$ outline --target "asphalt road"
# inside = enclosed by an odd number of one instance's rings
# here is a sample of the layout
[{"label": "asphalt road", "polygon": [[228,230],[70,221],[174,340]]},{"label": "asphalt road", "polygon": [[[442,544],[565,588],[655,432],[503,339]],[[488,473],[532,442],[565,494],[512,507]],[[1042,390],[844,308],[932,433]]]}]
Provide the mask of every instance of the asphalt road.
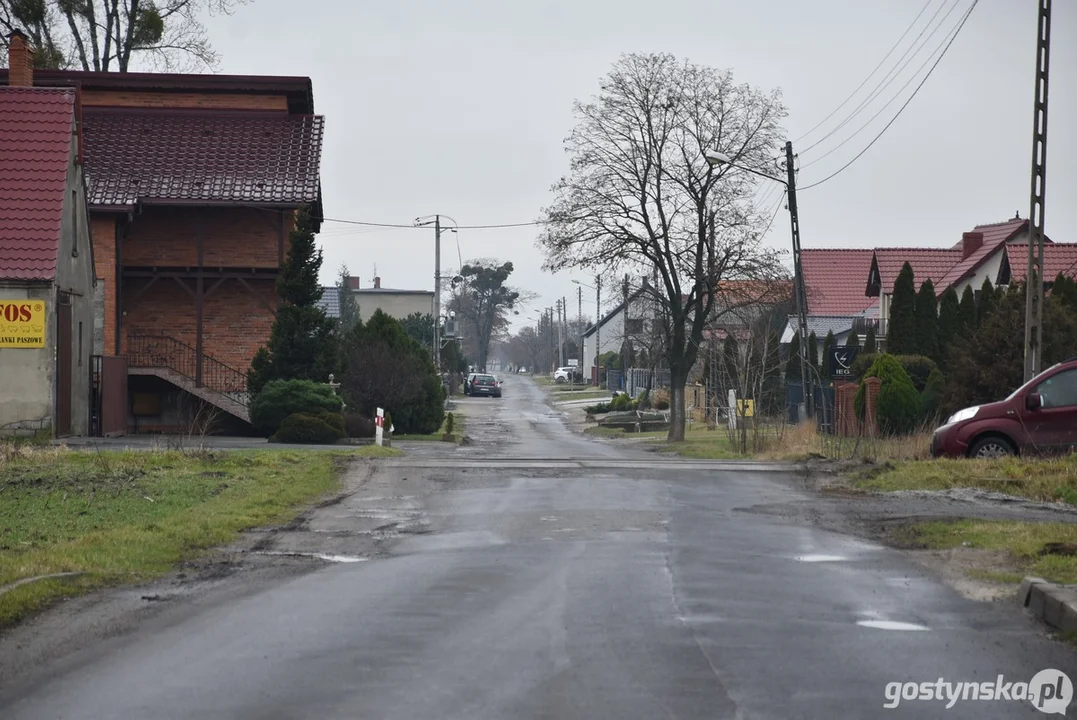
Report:
[{"label": "asphalt road", "polygon": [[305,536],[359,544],[359,524],[379,514],[408,516],[411,530],[382,538],[381,551],[367,561],[331,563],[248,595],[152,617],[132,632],[58,662],[36,683],[5,689],[0,714],[6,720],[61,718],[348,718],[528,718],[1004,718],[1041,716],[1028,701],[963,700],[947,711],[945,701],[903,700],[896,709],[884,709],[888,683],[952,681],[1027,681],[1046,667],[1077,673],[1074,650],[1050,640],[1014,606],[967,601],[911,564],[900,552],[755,510],[805,500],[802,490],[781,471],[721,463],[680,464],[590,441],[567,430],[530,380],[511,378],[502,399],[466,400],[460,406],[476,444],[453,451],[438,443],[386,465],[355,495],[313,517]]}]

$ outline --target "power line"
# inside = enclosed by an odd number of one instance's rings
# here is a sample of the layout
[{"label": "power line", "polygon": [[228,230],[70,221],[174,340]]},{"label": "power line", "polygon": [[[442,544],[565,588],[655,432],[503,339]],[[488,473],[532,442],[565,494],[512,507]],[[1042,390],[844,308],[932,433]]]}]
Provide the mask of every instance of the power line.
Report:
[{"label": "power line", "polygon": [[817,129],[824,124],[846,105],[867,83],[878,71],[898,47],[919,20],[919,19],[934,0],[927,0],[917,15],[879,63],[875,67],[871,72],[849,96],[829,114],[818,123],[798,138],[794,140],[794,144],[798,143]]},{"label": "power line", "polygon": [[761,238],[765,238],[772,226],[780,210],[785,199],[786,192],[784,189],[779,196],[778,201],[773,211],[772,211],[770,219],[766,227],[759,237]]},{"label": "power line", "polygon": [[[425,229],[425,227],[417,226],[410,224],[380,223],[364,221],[339,219],[333,218],[322,218],[322,222],[328,222],[344,224],[384,228],[407,229]],[[529,221],[531,222],[475,225],[464,225],[454,226],[458,229],[470,229],[474,230],[491,229],[499,229],[542,225],[542,221]]]},{"label": "power line", "polygon": [[946,42],[946,38],[939,44],[894,95],[891,99],[884,104],[866,123],[831,149],[807,163],[802,167],[810,167],[837,151],[869,127],[888,107],[894,103],[923,70]]},{"label": "power line", "polygon": [[842,172],[854,163],[869,150],[896,121],[926,83],[960,33],[979,0],[973,0],[972,4],[967,11],[940,55],[911,95],[899,109],[895,115],[871,141],[868,145],[848,162],[836,171],[822,180],[797,189],[802,191],[816,187],[830,180]]},{"label": "power line", "polygon": [[[934,35],[942,28],[948,18],[958,6],[960,0],[953,0],[947,13],[936,25],[934,23],[939,14],[946,5],[945,1],[937,10],[909,47],[898,60],[896,65],[889,71],[871,93],[857,105],[853,112],[827,134],[807,147],[800,151],[800,155],[808,152],[831,137],[852,121],[863,111],[885,90],[896,80],[921,52]],[[934,24],[934,28],[929,35],[920,42],[924,35]],[[928,54],[928,61],[934,52]]]}]

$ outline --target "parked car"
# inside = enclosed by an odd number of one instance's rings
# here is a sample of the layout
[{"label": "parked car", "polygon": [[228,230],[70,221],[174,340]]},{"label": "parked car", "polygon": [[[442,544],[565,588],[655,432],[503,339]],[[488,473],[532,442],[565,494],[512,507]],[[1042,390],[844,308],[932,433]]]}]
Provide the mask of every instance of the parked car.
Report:
[{"label": "parked car", "polygon": [[1017,454],[1060,453],[1077,450],[1077,356],[1047,369],[1023,385],[1002,401],[960,409],[932,434],[932,457],[969,457],[990,458]]},{"label": "parked car", "polygon": [[484,396],[499,398],[502,396],[501,386],[495,376],[488,374],[476,374],[471,383],[470,395],[473,397]]},{"label": "parked car", "polygon": [[571,367],[561,367],[556,370],[554,374],[554,381],[558,383],[572,381],[576,373],[576,369]]},{"label": "parked car", "polygon": [[475,372],[470,372],[467,376],[464,383],[464,391],[465,395],[471,395],[471,389],[474,378],[480,374]]}]

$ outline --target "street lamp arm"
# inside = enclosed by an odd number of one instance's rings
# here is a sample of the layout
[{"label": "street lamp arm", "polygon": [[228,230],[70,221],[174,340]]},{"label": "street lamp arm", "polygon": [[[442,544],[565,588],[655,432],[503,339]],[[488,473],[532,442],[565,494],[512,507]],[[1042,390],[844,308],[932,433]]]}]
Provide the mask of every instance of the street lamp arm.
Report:
[{"label": "street lamp arm", "polygon": [[782,179],[745,166],[734,163],[730,157],[724,153],[714,150],[710,150],[705,153],[705,159],[711,167],[726,165],[730,167],[754,174],[760,177],[780,183],[788,189],[788,182]]}]

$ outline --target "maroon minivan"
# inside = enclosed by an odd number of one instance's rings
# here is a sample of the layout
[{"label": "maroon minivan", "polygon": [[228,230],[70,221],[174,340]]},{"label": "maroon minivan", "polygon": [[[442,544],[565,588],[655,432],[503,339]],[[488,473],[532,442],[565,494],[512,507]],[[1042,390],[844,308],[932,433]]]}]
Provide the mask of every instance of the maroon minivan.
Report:
[{"label": "maroon minivan", "polygon": [[1016,454],[1061,453],[1077,450],[1077,358],[1071,358],[1044,371],[1019,388],[1003,401],[962,409],[953,414],[932,436],[932,457],[974,457],[989,458]]}]

